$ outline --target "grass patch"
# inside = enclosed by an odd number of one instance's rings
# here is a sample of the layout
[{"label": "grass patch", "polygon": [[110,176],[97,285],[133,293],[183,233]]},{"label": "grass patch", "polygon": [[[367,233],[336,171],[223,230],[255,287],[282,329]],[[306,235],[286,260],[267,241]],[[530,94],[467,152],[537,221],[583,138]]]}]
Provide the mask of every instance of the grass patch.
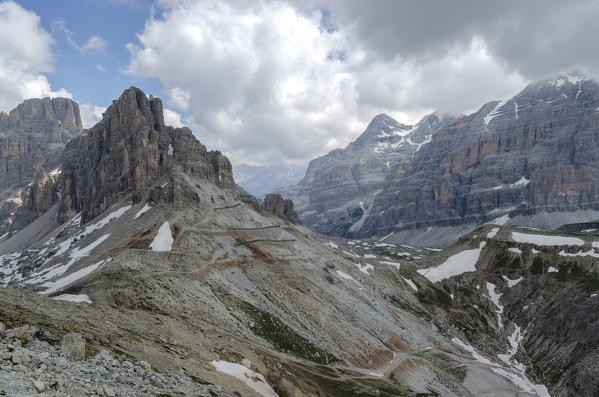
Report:
[{"label": "grass patch", "polygon": [[244,301],[241,308],[254,322],[254,326],[250,328],[255,334],[268,341],[279,350],[303,358],[319,363],[326,363],[338,361],[337,357],[321,349],[307,340],[285,324],[277,317],[265,312]]}]

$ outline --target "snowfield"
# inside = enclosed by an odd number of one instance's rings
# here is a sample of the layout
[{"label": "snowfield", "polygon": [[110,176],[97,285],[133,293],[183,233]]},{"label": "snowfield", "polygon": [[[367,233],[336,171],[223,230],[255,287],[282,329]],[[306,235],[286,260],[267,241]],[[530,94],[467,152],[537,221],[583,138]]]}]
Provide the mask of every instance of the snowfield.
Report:
[{"label": "snowfield", "polygon": [[264,379],[263,375],[255,372],[240,364],[223,361],[210,361],[217,371],[227,374],[236,378],[265,397],[278,397],[278,396]]},{"label": "snowfield", "polygon": [[487,238],[490,239],[494,238],[497,234],[499,232],[499,228],[494,228],[488,233],[487,234]]},{"label": "snowfield", "polygon": [[416,271],[421,274],[432,282],[434,283],[450,277],[462,274],[466,272],[473,272],[476,270],[475,266],[479,258],[482,249],[486,244],[485,242],[481,242],[478,249],[466,250],[449,257],[444,263],[434,268],[422,269]]},{"label": "snowfield", "polygon": [[572,245],[581,246],[585,244],[584,240],[574,237],[570,237],[547,235],[531,234],[515,232],[512,232],[512,238],[515,242],[522,243],[528,243],[533,244],[539,246],[551,246]]},{"label": "snowfield", "polygon": [[86,267],[57,280],[44,283],[41,287],[46,287],[48,288],[40,293],[44,295],[48,295],[58,291],[68,285],[80,279],[93,272],[108,260],[104,260],[92,265]]},{"label": "snowfield", "polygon": [[355,263],[355,264],[359,269],[362,273],[369,274],[369,270],[375,269],[374,268],[374,266],[368,263],[367,263],[363,265],[359,263]]},{"label": "snowfield", "polygon": [[157,234],[154,239],[150,245],[150,247],[153,251],[157,251],[161,252],[170,251],[172,250],[172,245],[174,241],[172,235],[169,223],[166,220],[159,229]]},{"label": "snowfield", "polygon": [[51,298],[57,300],[61,300],[79,303],[93,303],[89,297],[88,295],[82,294],[77,295],[69,294],[64,294]]},{"label": "snowfield", "polygon": [[402,278],[414,291],[418,292],[418,288],[414,282],[410,279],[408,279],[402,276]]}]

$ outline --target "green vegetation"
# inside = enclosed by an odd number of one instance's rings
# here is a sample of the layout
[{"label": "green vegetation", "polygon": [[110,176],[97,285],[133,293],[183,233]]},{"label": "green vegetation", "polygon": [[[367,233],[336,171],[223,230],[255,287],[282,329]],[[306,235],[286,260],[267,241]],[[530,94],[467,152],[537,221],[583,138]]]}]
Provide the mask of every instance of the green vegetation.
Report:
[{"label": "green vegetation", "polygon": [[501,268],[506,268],[504,267],[512,268],[516,269],[521,268],[521,261],[520,256],[515,256],[508,253],[504,253],[503,255],[499,256],[499,255],[495,257],[495,262],[493,263],[494,267]]},{"label": "green vegetation", "polygon": [[558,272],[555,275],[556,280],[562,282],[567,282],[568,280],[568,273],[566,269],[564,268],[560,268]]},{"label": "green vegetation", "polygon": [[274,346],[280,350],[296,356],[320,363],[326,363],[338,361],[337,357],[321,349],[304,338],[285,324],[277,317],[265,312],[246,302],[239,303],[242,310],[253,319],[254,325],[250,328],[255,334],[270,342]]},{"label": "green vegetation", "polygon": [[447,310],[452,304],[452,300],[450,296],[445,291],[438,287],[433,285],[432,288],[426,290],[420,289],[417,295],[421,302],[431,304],[435,304],[443,307]]},{"label": "green vegetation", "polygon": [[579,282],[584,291],[591,293],[599,290],[599,275],[597,274],[586,274]]},{"label": "green vegetation", "polygon": [[543,274],[545,265],[544,260],[540,257],[536,256],[534,259],[530,269],[532,274]]},{"label": "green vegetation", "polygon": [[405,301],[401,299],[394,295],[390,299],[392,304],[403,310],[411,313],[415,315],[416,317],[424,319],[428,321],[432,321],[432,316],[428,312],[421,308],[411,303]]}]

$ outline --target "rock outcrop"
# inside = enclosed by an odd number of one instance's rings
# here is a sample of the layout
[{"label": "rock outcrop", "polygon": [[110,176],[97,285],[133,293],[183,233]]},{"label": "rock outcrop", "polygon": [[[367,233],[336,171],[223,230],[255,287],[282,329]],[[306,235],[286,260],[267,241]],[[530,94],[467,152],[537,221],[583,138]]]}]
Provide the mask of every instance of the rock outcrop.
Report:
[{"label": "rock outcrop", "polygon": [[8,114],[0,112],[0,235],[10,235],[26,226],[37,217],[49,209],[57,201],[57,170],[61,164],[64,147],[69,140],[82,134],[83,130],[78,104],[70,99],[62,98],[27,99]]},{"label": "rock outcrop", "polygon": [[59,187],[60,173],[56,172],[48,174],[43,168],[36,173],[33,181],[21,189],[8,189],[1,194],[0,221],[0,235],[4,235],[5,233],[9,236],[22,229],[49,210],[59,200]]},{"label": "rock outcrop", "polygon": [[404,170],[393,169],[383,190],[374,201],[373,206],[358,234],[364,236],[383,235],[396,231],[434,226],[476,225],[491,221],[547,227],[556,227],[565,223],[587,220],[592,214],[586,212],[581,220],[576,219],[576,211],[599,211],[599,205],[599,99],[599,87],[596,82],[577,75],[562,75],[557,78],[533,83],[509,100],[489,102],[475,113],[464,117],[434,133],[431,142],[415,153],[414,158]]},{"label": "rock outcrop", "polygon": [[[62,168],[63,172],[62,187],[63,197],[60,210],[60,219],[64,221],[81,211],[83,224],[101,213],[121,194],[132,193],[138,203],[153,195],[160,194],[159,181],[170,177],[173,167],[179,167],[187,174],[210,180],[221,186],[233,185],[232,167],[227,158],[217,151],[208,152],[187,128],[165,127],[161,99],[146,96],[140,89],[132,87],[123,92],[120,98],[107,109],[102,120],[88,131],[86,135],[70,141],[65,150]],[[171,199],[179,193],[175,184],[170,184]]]},{"label": "rock outcrop", "polygon": [[380,114],[374,118],[357,140],[351,143],[344,149],[338,149],[311,161],[304,178],[296,185],[274,191],[293,200],[296,205],[300,217],[305,224],[327,234],[350,236],[360,229],[375,197],[385,187],[387,175],[393,170],[399,173],[403,172],[405,166],[422,146],[428,142],[436,131],[454,120],[448,116],[441,118],[434,114],[426,116],[417,125],[407,125],[399,123],[388,115]]},{"label": "rock outcrop", "polygon": [[294,205],[293,201],[289,199],[285,199],[279,194],[267,194],[264,200],[264,205],[266,210],[281,218],[286,220],[292,223],[301,223],[300,219],[297,213],[294,209]]}]

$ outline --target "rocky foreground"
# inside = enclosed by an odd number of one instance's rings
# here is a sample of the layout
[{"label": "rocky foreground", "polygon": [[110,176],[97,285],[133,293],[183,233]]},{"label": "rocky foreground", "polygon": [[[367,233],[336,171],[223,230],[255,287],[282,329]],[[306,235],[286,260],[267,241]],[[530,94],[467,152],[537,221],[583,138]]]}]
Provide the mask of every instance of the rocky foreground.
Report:
[{"label": "rocky foreground", "polygon": [[[0,342],[0,395],[19,396],[26,396],[38,394],[52,396],[105,396],[109,397],[151,395],[220,396],[230,396],[221,392],[220,387],[213,385],[199,385],[181,371],[177,372],[155,372],[146,361],[133,362],[116,360],[108,351],[103,350],[91,357],[85,358],[85,339],[78,333],[65,334],[61,340],[47,331],[42,333],[36,327],[26,325],[21,327],[7,330]],[[4,332],[4,324],[0,322],[0,331]]]}]

